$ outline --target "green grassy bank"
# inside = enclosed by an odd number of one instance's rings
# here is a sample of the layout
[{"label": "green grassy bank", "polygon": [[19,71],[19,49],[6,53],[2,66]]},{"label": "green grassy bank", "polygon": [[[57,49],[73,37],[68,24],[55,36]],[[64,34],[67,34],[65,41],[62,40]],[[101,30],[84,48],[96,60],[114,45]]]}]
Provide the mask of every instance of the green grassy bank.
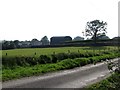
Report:
[{"label": "green grassy bank", "polygon": [[120,56],[118,52],[118,51],[117,47],[63,47],[61,48],[43,48],[23,49],[5,50],[2,51],[2,73],[2,81],[5,81],[13,79],[25,77],[30,76],[37,75],[49,72],[61,70],[74,68],[75,67],[83,66],[89,64],[94,64],[98,62],[105,61],[103,60],[115,58]]}]

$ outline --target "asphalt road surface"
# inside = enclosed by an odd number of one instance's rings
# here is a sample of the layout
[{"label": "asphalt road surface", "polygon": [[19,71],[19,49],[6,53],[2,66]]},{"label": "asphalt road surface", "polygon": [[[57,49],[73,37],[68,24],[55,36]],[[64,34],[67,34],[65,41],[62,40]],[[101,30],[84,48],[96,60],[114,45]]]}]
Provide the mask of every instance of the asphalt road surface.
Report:
[{"label": "asphalt road surface", "polygon": [[[94,83],[99,81],[111,75],[110,74],[110,73],[108,69],[107,68],[107,64],[104,62],[100,63],[99,63],[95,65],[92,64],[81,67],[73,68],[75,69],[64,70],[56,72],[48,73],[43,75],[37,76],[28,77],[20,79],[14,80],[9,81],[2,83],[2,88],[81,88]],[[118,59],[113,59],[116,61],[118,61]]]}]

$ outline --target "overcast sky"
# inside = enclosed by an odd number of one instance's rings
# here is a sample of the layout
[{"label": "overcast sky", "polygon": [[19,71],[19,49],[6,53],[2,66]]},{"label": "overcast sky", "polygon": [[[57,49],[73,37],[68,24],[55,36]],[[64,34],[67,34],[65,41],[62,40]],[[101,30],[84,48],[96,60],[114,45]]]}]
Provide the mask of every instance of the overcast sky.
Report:
[{"label": "overcast sky", "polygon": [[70,36],[73,38],[77,36],[83,36],[82,31],[86,30],[85,29],[86,23],[89,21],[95,20],[97,19],[102,20],[108,23],[107,30],[107,35],[111,38],[118,36],[118,1],[120,0],[0,0],[0,40],[30,40],[34,38],[36,38],[39,40],[44,36],[46,35],[49,38],[53,36]]}]

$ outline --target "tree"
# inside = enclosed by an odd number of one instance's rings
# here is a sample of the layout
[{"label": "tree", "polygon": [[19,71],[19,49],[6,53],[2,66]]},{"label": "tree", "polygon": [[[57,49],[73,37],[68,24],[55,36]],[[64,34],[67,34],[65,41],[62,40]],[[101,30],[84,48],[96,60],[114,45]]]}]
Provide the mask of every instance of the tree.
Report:
[{"label": "tree", "polygon": [[[110,39],[108,36],[107,37],[105,33],[102,34],[98,36],[98,34],[96,38],[99,40]],[[94,37],[90,38],[93,39],[93,38]]]},{"label": "tree", "polygon": [[4,50],[8,49],[9,45],[10,45],[9,41],[5,41],[5,39],[2,43],[2,49]]},{"label": "tree", "polygon": [[15,49],[16,47],[13,41],[4,41],[2,44],[2,49],[4,50],[11,49]]},{"label": "tree", "polygon": [[41,39],[42,45],[49,45],[49,41],[47,37],[48,36],[45,36]]},{"label": "tree", "polygon": [[94,21],[87,22],[86,29],[85,30],[86,36],[92,36],[95,44],[96,46],[96,43],[97,37],[101,35],[106,33],[106,31],[107,27],[106,29],[107,23],[99,20],[92,20]]},{"label": "tree", "polygon": [[21,47],[19,45],[19,40],[14,40],[13,43],[15,44],[16,48],[17,48]]},{"label": "tree", "polygon": [[39,41],[35,38],[30,41]]},{"label": "tree", "polygon": [[9,49],[15,49],[16,47],[13,41],[10,41]]}]

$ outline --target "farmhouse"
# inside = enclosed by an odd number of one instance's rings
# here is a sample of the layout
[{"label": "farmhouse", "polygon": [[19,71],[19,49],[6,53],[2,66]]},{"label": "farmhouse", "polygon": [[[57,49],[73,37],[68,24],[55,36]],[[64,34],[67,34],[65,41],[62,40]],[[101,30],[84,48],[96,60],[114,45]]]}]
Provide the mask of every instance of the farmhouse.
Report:
[{"label": "farmhouse", "polygon": [[50,45],[57,45],[62,44],[67,41],[72,41],[72,38],[69,36],[58,36],[54,37],[51,37],[50,40]]},{"label": "farmhouse", "polygon": [[32,39],[31,44],[31,46],[38,46],[42,45],[42,42],[36,39]]},{"label": "farmhouse", "polygon": [[22,41],[17,44],[21,47],[25,47],[23,48],[27,47],[30,47],[30,41]]}]

